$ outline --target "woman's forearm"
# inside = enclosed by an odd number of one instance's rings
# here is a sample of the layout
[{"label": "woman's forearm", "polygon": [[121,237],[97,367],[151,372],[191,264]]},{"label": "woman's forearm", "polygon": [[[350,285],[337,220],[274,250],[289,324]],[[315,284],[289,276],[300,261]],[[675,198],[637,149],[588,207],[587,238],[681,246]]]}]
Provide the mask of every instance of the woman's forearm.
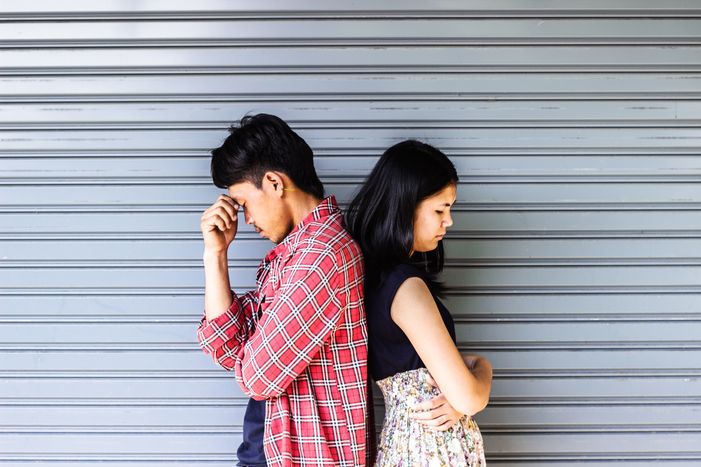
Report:
[{"label": "woman's forearm", "polygon": [[476,395],[480,400],[481,410],[487,406],[491,390],[492,378],[492,365],[486,358],[475,355],[463,355],[463,359],[467,367],[478,382]]}]

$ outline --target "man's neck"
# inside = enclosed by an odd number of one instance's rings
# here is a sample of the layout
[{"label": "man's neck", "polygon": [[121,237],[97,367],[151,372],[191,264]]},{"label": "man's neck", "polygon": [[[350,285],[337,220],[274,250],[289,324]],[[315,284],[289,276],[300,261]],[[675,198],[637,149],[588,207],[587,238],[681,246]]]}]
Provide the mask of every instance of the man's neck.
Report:
[{"label": "man's neck", "polygon": [[293,227],[298,225],[320,204],[322,200],[304,192],[296,192],[294,193],[290,193],[290,203],[293,223]]}]

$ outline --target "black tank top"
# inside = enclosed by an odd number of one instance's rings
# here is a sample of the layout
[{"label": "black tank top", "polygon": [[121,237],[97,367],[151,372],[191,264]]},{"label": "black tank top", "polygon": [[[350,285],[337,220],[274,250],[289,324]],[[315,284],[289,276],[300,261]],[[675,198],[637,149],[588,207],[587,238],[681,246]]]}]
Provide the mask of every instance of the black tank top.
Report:
[{"label": "black tank top", "polygon": [[[371,284],[366,284],[365,300],[369,337],[368,351],[369,355],[368,361],[370,373],[375,382],[398,373],[426,367],[409,340],[399,326],[395,324],[391,317],[391,306],[398,289],[406,280],[412,277],[418,277],[428,284],[426,274],[415,266],[410,264],[400,264],[393,268],[379,287],[375,287]],[[454,322],[447,309],[436,296],[432,294],[442,318],[452,339],[456,341]]]}]

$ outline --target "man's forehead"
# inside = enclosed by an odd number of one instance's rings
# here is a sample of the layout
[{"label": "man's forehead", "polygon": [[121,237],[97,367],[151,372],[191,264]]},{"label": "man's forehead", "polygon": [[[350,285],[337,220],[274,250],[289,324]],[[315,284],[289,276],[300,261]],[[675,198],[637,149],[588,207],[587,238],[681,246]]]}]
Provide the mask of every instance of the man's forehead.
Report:
[{"label": "man's forehead", "polygon": [[246,181],[233,184],[228,186],[227,189],[229,196],[236,200],[245,199],[250,193],[257,188],[251,183]]}]

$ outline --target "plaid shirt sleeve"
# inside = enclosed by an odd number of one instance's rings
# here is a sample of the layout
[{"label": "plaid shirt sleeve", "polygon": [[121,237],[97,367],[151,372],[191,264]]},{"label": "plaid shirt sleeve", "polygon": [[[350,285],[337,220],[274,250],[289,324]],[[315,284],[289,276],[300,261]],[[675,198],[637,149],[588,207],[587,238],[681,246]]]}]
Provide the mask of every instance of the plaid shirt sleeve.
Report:
[{"label": "plaid shirt sleeve", "polygon": [[300,253],[293,255],[287,263],[282,266],[281,283],[259,322],[256,331],[237,356],[235,372],[239,383],[249,396],[259,400],[279,396],[302,373],[317,354],[339,323],[345,297],[339,290],[341,274],[337,270],[336,261],[333,252],[301,247]]},{"label": "plaid shirt sleeve", "polygon": [[[200,342],[205,351],[211,353],[219,364],[226,368],[233,367],[237,380],[245,393],[258,401],[278,396],[284,392],[318,353],[340,321],[345,298],[338,288],[342,274],[337,270],[334,252],[302,247],[299,254],[293,254],[287,263],[282,266],[281,283],[272,300],[268,302],[266,310],[256,325],[255,332],[246,334],[247,328],[236,332],[246,320],[240,312],[236,301],[225,318],[212,320],[208,332],[201,332]],[[231,332],[223,331],[222,327],[231,328]]]},{"label": "plaid shirt sleeve", "polygon": [[233,302],[227,311],[213,320],[208,320],[203,317],[197,332],[199,343],[204,352],[210,355],[214,361],[227,370],[233,370],[235,365],[235,356],[249,338],[254,333],[256,323],[254,315],[258,301],[256,291],[250,291],[239,297],[232,290]]}]

